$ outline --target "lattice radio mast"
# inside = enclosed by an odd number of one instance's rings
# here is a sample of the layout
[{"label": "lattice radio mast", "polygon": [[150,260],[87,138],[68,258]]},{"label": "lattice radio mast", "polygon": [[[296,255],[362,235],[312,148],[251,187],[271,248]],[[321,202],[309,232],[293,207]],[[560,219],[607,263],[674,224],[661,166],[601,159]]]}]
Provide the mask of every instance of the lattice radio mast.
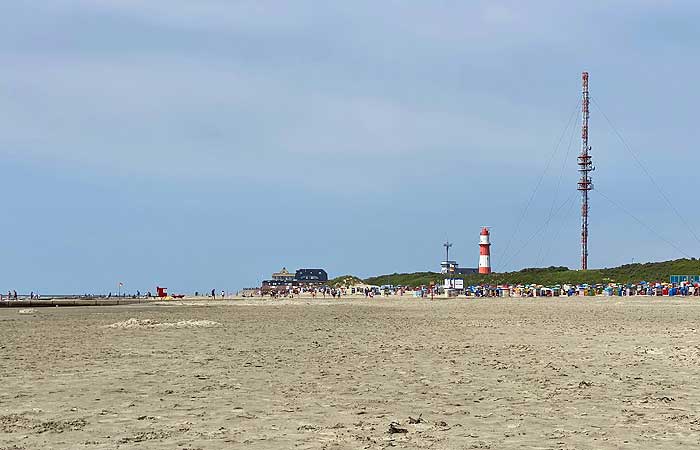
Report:
[{"label": "lattice radio mast", "polygon": [[589,142],[589,84],[588,86],[589,76],[588,72],[582,72],[582,146],[578,161],[580,176],[578,183],[578,189],[582,195],[581,220],[581,270],[588,270],[588,237],[589,193],[593,188],[593,184],[589,173],[596,169],[592,164]]}]

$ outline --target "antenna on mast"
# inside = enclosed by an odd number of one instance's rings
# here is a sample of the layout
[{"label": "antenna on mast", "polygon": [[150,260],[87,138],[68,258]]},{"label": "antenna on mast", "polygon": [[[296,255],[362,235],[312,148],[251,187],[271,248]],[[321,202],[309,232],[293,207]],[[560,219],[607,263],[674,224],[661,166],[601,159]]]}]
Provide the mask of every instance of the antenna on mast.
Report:
[{"label": "antenna on mast", "polygon": [[446,251],[446,257],[445,261],[449,263],[449,250],[453,244],[448,241],[450,240],[448,240],[442,245],[445,247]]}]

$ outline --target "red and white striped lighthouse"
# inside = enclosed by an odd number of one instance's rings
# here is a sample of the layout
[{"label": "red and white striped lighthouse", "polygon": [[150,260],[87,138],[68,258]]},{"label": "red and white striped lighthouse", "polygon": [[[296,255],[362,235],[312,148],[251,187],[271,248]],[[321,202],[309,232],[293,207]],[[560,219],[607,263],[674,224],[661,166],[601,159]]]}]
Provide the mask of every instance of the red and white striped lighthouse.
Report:
[{"label": "red and white striped lighthouse", "polygon": [[480,235],[480,240],[479,244],[480,248],[479,266],[479,274],[491,274],[490,253],[490,236],[488,227],[482,227]]}]

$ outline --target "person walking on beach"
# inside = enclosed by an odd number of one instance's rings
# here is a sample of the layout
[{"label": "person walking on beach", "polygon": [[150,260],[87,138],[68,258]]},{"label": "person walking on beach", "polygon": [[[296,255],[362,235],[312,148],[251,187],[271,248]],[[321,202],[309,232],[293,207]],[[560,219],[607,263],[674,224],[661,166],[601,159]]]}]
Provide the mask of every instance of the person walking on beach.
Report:
[{"label": "person walking on beach", "polygon": [[224,299],[225,297],[225,292],[223,289],[221,292],[221,299]]},{"label": "person walking on beach", "polygon": [[212,289],[211,294],[214,300],[216,298],[215,294],[216,295],[215,289]]}]

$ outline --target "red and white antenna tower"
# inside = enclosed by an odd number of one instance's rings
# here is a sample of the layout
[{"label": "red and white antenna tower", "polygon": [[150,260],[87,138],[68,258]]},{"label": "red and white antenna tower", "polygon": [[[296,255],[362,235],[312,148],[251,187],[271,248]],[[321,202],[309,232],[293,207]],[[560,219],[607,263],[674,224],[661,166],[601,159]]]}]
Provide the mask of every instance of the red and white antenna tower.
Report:
[{"label": "red and white antenna tower", "polygon": [[578,189],[582,194],[581,223],[581,270],[588,270],[588,224],[589,202],[589,193],[593,188],[593,184],[589,173],[596,169],[592,164],[591,156],[589,153],[591,149],[588,142],[589,120],[589,88],[588,86],[589,76],[588,72],[582,72],[582,146],[578,161],[580,176],[578,183]]}]

